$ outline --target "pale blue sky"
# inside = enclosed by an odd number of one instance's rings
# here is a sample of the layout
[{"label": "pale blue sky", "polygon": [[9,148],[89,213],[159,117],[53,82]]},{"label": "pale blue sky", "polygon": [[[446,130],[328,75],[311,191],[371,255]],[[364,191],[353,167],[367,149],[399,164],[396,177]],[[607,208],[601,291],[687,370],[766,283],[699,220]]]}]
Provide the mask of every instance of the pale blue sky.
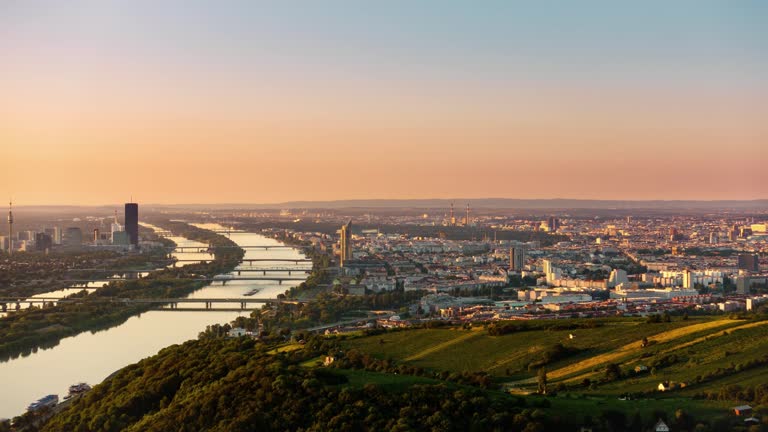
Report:
[{"label": "pale blue sky", "polygon": [[[120,154],[116,147],[131,146],[136,163],[144,163],[152,152],[188,149],[188,166],[202,166],[218,156],[207,149],[253,152],[276,167],[292,153],[305,168],[332,160],[327,154],[342,153],[356,176],[376,175],[376,180],[362,181],[359,190],[334,190],[299,179],[297,185],[276,187],[264,196],[249,197],[247,187],[221,199],[245,201],[269,201],[311,198],[364,198],[414,196],[538,196],[538,171],[521,172],[523,189],[513,193],[487,185],[507,182],[502,176],[459,182],[423,167],[434,162],[451,171],[467,163],[492,164],[497,171],[548,148],[548,162],[559,170],[577,161],[585,172],[599,172],[607,166],[627,171],[641,164],[671,178],[655,196],[643,175],[629,176],[605,190],[590,189],[598,178],[586,176],[582,182],[557,178],[555,196],[593,198],[727,198],[737,189],[741,198],[764,197],[763,189],[743,185],[766,183],[768,176],[757,169],[765,162],[768,107],[768,1],[377,1],[120,1],[0,0],[0,118],[0,137],[6,144],[2,158],[52,167],[69,158],[87,163],[99,154],[109,159]],[[723,153],[749,155],[741,173],[703,183],[690,181],[699,166],[722,158]],[[35,201],[76,199],[75,192],[90,185],[86,178],[59,185],[74,196],[31,185],[17,186]],[[423,194],[408,181],[389,177],[389,165],[405,163],[433,180],[423,182]],[[265,180],[255,174],[233,180],[248,182]],[[108,186],[96,199],[105,200],[112,190]],[[407,161],[392,156],[408,149]],[[22,171],[6,170],[9,180]]]}]

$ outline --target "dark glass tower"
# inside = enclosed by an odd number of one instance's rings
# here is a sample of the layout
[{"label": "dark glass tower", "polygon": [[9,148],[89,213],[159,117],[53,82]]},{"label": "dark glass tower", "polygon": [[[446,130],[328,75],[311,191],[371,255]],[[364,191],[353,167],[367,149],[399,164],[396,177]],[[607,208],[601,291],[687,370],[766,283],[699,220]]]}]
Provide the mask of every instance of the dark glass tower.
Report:
[{"label": "dark glass tower", "polygon": [[125,203],[125,230],[128,235],[130,244],[135,245],[133,246],[138,247],[139,240],[138,231],[138,203]]}]

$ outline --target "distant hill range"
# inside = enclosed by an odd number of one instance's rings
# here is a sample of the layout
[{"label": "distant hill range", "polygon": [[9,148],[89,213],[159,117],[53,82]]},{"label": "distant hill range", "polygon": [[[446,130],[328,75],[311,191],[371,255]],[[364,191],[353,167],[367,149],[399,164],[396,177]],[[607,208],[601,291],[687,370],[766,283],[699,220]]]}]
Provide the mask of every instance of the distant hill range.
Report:
[{"label": "distant hill range", "polygon": [[193,208],[201,207],[210,208],[246,208],[269,209],[313,209],[380,208],[448,208],[454,202],[457,213],[461,213],[468,202],[472,209],[601,209],[607,210],[616,209],[705,209],[722,210],[726,209],[743,210],[755,210],[768,209],[768,199],[754,200],[725,200],[709,201],[687,200],[591,200],[569,199],[531,199],[485,198],[476,199],[459,198],[455,199],[381,199],[318,201],[292,201],[268,204],[218,204],[156,205],[160,207]]},{"label": "distant hill range", "polygon": [[[768,199],[752,200],[715,200],[711,201],[695,200],[603,200],[557,199],[467,198],[454,199],[373,199],[318,201],[290,201],[278,203],[216,203],[164,204],[140,203],[140,207],[147,209],[266,209],[272,210],[285,209],[445,209],[454,203],[457,214],[461,214],[468,203],[472,209],[535,209],[540,210],[553,209],[563,209],[626,210],[633,209],[664,210],[736,210],[745,211],[768,210]],[[74,212],[83,207],[73,206],[24,206],[19,209],[46,212],[59,211]],[[122,204],[99,206],[82,206],[94,209],[103,209],[111,212]]]},{"label": "distant hill range", "polygon": [[425,199],[403,200],[361,200],[317,201],[298,201],[264,206],[278,208],[351,208],[355,207],[378,208],[394,207],[403,208],[447,208],[453,202],[459,212],[468,203],[473,208],[503,208],[526,209],[532,208],[541,209],[545,208],[560,209],[577,208],[600,209],[657,208],[681,209],[700,208],[728,208],[751,209],[768,208],[768,200],[747,200],[705,201],[680,200],[670,201],[657,200],[649,201],[611,200],[546,199],[520,199],[494,198],[472,199],[463,198],[459,199]]}]

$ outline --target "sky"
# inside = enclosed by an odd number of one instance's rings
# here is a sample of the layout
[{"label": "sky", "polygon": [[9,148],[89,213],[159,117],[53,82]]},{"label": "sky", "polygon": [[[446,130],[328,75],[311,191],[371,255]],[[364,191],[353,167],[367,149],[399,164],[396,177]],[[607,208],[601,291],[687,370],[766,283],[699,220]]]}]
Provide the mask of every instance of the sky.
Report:
[{"label": "sky", "polygon": [[266,203],[299,200],[414,198],[744,199],[768,199],[768,3],[761,1],[482,1],[220,1],[0,0],[0,195],[21,204],[114,204],[132,199],[144,203]]}]

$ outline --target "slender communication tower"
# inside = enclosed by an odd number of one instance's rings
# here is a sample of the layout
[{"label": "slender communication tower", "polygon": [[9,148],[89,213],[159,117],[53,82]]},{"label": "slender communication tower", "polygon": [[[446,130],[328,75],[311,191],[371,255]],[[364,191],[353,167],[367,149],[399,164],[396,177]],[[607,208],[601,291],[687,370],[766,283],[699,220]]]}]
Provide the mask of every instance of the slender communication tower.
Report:
[{"label": "slender communication tower", "polygon": [[453,201],[451,204],[450,211],[450,215],[449,224],[452,226],[456,225],[455,224],[454,205]]},{"label": "slender communication tower", "polygon": [[14,220],[12,210],[12,200],[10,200],[9,203],[8,221],[9,229],[9,255],[12,255],[13,249],[13,239],[12,235],[13,231],[13,228],[12,228]]}]

